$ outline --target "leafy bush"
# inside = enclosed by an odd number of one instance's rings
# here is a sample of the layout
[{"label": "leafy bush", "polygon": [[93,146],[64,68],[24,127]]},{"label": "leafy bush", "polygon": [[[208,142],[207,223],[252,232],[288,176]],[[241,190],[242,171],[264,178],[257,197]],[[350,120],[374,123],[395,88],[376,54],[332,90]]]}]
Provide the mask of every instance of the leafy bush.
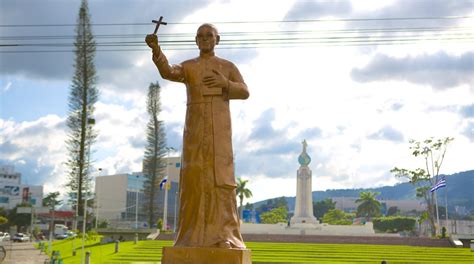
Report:
[{"label": "leafy bush", "polygon": [[8,223],[8,218],[4,217],[5,216],[0,216],[0,225],[3,225]]},{"label": "leafy bush", "polygon": [[287,221],[287,208],[283,206],[271,210],[260,215],[261,221],[262,223],[267,224],[286,223]]},{"label": "leafy bush", "polygon": [[101,220],[98,224],[98,228],[104,228],[104,229],[108,227],[109,224],[107,220]]},{"label": "leafy bush", "polygon": [[385,217],[375,218],[373,219],[374,229],[378,230],[379,231],[391,233],[395,233],[403,231],[414,231],[416,222],[416,219],[411,217],[396,216],[392,216],[390,217]]},{"label": "leafy bush", "polygon": [[443,226],[441,230],[441,238],[446,238],[447,236],[447,231],[446,227]]},{"label": "leafy bush", "polygon": [[89,241],[89,239],[94,240],[96,240],[98,236],[98,234],[96,230],[91,230],[87,232],[87,236],[86,237]]},{"label": "leafy bush", "polygon": [[163,221],[160,217],[157,221],[157,229],[161,231],[163,230]]},{"label": "leafy bush", "polygon": [[354,216],[353,214],[345,213],[344,211],[337,209],[330,209],[323,217],[322,222],[325,223],[333,225],[350,225],[352,224],[352,220]]}]

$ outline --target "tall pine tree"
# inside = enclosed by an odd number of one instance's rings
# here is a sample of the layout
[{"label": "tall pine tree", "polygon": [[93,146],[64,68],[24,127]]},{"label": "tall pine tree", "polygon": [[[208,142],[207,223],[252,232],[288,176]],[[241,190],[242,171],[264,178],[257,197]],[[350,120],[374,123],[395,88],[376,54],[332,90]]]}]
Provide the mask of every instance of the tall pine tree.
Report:
[{"label": "tall pine tree", "polygon": [[156,198],[158,194],[160,181],[164,178],[165,172],[166,162],[164,158],[166,153],[166,142],[164,128],[164,123],[158,119],[159,113],[161,112],[160,93],[160,87],[158,83],[151,83],[148,90],[147,109],[149,116],[149,121],[146,130],[147,144],[145,149],[143,165],[143,171],[145,178],[144,186],[145,202],[143,203],[146,215],[147,215],[149,226],[153,226],[156,221],[156,217],[157,207]]},{"label": "tall pine tree", "polygon": [[79,216],[83,214],[83,196],[85,192],[90,192],[91,186],[90,168],[91,164],[90,156],[91,146],[97,137],[97,133],[92,129],[95,122],[93,118],[94,106],[98,99],[98,91],[95,85],[97,80],[96,72],[94,64],[95,50],[95,43],[91,29],[87,0],[83,0],[80,7],[78,21],[77,19],[75,46],[75,72],[73,77],[70,91],[68,104],[69,110],[67,124],[69,131],[68,138],[66,142],[69,156],[67,161],[67,165],[69,170],[67,186],[69,188],[73,206],[76,208],[76,212]]}]

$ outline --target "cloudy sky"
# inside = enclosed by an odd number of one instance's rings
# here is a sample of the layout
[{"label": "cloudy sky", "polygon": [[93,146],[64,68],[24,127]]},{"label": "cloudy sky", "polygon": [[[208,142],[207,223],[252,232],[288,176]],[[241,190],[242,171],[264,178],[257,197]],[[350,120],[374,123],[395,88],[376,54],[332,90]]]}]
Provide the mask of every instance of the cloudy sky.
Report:
[{"label": "cloudy sky", "polygon": [[[252,94],[247,101],[232,101],[233,137],[237,176],[247,179],[254,196],[250,202],[281,196],[295,196],[297,160],[302,148],[301,141],[307,140],[313,174],[313,190],[384,186],[400,182],[388,171],[395,166],[413,168],[422,167],[423,162],[410,156],[408,141],[430,138],[454,137],[441,171],[448,174],[474,169],[474,0],[388,0],[382,1],[312,0],[89,0],[89,9],[98,47],[95,62],[99,79],[97,86],[100,92],[95,114],[99,136],[93,148],[94,167],[103,169],[102,175],[140,171],[144,151],[147,116],[145,107],[148,84],[158,81],[162,87],[161,95],[163,110],[160,117],[165,121],[168,145],[180,150],[186,99],[183,85],[163,80],[157,72],[142,38],[154,30],[151,20],[163,16],[169,24],[159,28],[159,38],[171,63],[177,63],[197,55],[197,49],[192,44],[198,24],[213,22],[220,30],[222,42],[216,54],[234,62],[240,70]],[[67,100],[74,68],[72,46],[74,29],[80,4],[80,0],[1,0],[0,9],[0,165],[12,164],[22,174],[25,184],[45,185],[45,192],[61,190],[65,181]]]}]

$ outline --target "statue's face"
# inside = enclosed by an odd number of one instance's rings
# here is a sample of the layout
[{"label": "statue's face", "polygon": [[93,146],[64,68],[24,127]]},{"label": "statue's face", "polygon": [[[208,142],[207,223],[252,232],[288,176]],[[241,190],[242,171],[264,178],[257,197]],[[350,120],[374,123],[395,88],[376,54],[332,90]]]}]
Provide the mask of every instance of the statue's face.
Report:
[{"label": "statue's face", "polygon": [[217,35],[217,33],[212,27],[208,26],[203,26],[199,28],[199,29],[196,36],[196,43],[198,46],[201,52],[209,52],[214,50],[215,45],[217,45],[219,41],[219,35]]}]

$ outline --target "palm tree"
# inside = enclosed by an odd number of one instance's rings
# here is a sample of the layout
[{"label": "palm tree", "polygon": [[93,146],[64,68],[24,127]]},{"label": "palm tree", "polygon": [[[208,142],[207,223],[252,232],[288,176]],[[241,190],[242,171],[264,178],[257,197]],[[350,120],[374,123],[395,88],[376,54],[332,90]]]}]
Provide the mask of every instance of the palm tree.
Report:
[{"label": "palm tree", "polygon": [[240,178],[238,178],[236,191],[236,195],[239,197],[240,201],[240,207],[239,214],[240,218],[242,218],[243,208],[243,203],[244,197],[247,198],[253,197],[252,196],[252,192],[247,188],[246,187],[248,180],[243,180]]},{"label": "palm tree", "polygon": [[369,222],[372,216],[376,216],[380,214],[380,208],[381,204],[376,198],[376,196],[380,194],[379,192],[372,192],[368,191],[366,192],[361,192],[360,195],[359,199],[358,199],[354,202],[359,203],[360,203],[358,207],[357,208],[357,215],[366,217]]}]

